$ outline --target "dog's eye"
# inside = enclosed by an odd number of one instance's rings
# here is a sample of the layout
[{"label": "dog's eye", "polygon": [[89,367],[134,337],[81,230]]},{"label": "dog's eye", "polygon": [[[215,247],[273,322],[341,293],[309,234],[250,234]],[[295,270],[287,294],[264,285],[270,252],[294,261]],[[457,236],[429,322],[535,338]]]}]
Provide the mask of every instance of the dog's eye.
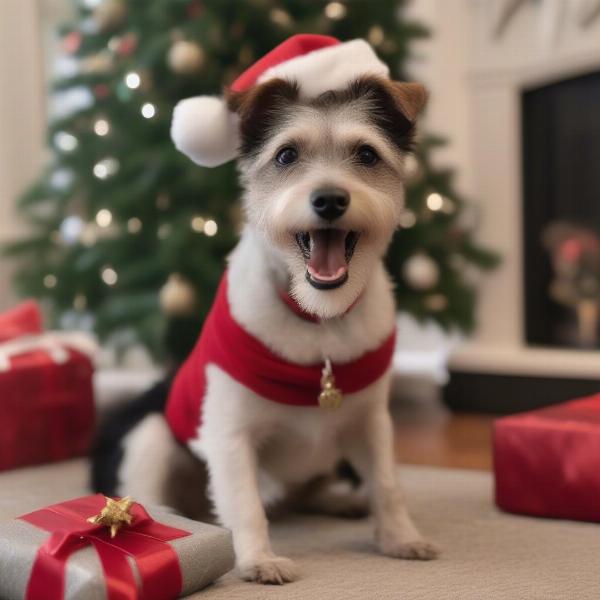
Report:
[{"label": "dog's eye", "polygon": [[377,153],[371,146],[367,145],[361,145],[356,152],[356,157],[358,161],[361,165],[368,166],[373,166],[379,161],[379,157]]},{"label": "dog's eye", "polygon": [[285,147],[278,152],[276,156],[276,160],[280,165],[285,166],[289,165],[295,162],[298,158],[298,153],[296,149],[292,147]]}]

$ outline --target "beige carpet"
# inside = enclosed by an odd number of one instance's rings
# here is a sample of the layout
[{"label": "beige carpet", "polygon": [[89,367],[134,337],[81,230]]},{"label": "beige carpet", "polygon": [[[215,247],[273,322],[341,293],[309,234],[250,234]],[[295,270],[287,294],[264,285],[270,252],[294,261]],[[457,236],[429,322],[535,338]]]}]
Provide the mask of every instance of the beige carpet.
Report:
[{"label": "beige carpet", "polygon": [[[303,579],[283,587],[264,587],[239,581],[231,574],[194,597],[206,600],[359,600],[600,600],[600,525],[534,519],[503,514],[492,507],[492,479],[485,473],[416,467],[404,467],[403,478],[414,516],[424,532],[443,547],[443,556],[437,561],[426,563],[393,560],[378,555],[372,542],[371,524],[366,520],[354,522],[315,517],[286,518],[272,526],[274,544],[277,551],[296,560],[303,570]],[[0,474],[0,521],[53,502],[85,493],[86,470],[83,460]]]}]

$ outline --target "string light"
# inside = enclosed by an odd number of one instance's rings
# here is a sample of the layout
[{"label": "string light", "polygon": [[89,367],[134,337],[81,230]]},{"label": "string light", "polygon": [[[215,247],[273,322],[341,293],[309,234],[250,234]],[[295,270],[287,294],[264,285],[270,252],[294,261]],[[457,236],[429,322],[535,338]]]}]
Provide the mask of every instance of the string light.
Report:
[{"label": "string light", "polygon": [[273,8],[270,12],[270,18],[273,23],[282,27],[288,27],[292,25],[292,19],[289,13],[284,10],[280,8]]},{"label": "string light", "polygon": [[82,219],[74,214],[65,218],[60,225],[60,237],[66,244],[71,245],[78,241],[84,229],[84,223]]},{"label": "string light", "polygon": [[399,218],[399,223],[402,228],[408,229],[412,227],[416,224],[417,220],[416,215],[411,210],[405,209],[401,214]]},{"label": "string light", "polygon": [[153,118],[156,114],[156,106],[151,103],[145,103],[141,108],[141,113],[144,118],[149,119]]},{"label": "string light", "polygon": [[375,46],[379,46],[384,40],[384,32],[382,28],[378,25],[374,25],[374,26],[370,28],[367,36],[370,43]]},{"label": "string light", "polygon": [[85,226],[80,238],[82,244],[87,247],[91,247],[96,243],[97,239],[97,234],[96,229],[94,225],[90,223]]},{"label": "string light", "polygon": [[47,274],[43,279],[43,283],[46,288],[50,289],[54,288],[57,284],[57,278],[55,275],[51,274]]},{"label": "string light", "polygon": [[342,19],[346,16],[347,10],[345,6],[340,2],[331,2],[326,5],[325,10],[325,15],[329,18],[334,20],[338,20]]},{"label": "string light", "polygon": [[118,171],[119,167],[119,162],[114,158],[107,158],[100,161],[94,165],[93,172],[96,177],[103,180],[113,175]]},{"label": "string light", "polygon": [[436,212],[442,209],[444,203],[443,199],[441,195],[437,193],[430,193],[426,200],[427,207],[432,211]]},{"label": "string light", "polygon": [[135,217],[131,218],[127,221],[127,229],[129,233],[134,234],[135,234],[141,231],[142,227],[142,222],[139,218]]},{"label": "string light", "polygon": [[213,220],[207,220],[204,225],[204,232],[207,236],[211,237],[217,234],[218,228],[217,223]]},{"label": "string light", "polygon": [[97,212],[95,219],[99,227],[105,228],[111,225],[112,219],[112,214],[110,210],[106,209],[102,209]]},{"label": "string light", "polygon": [[195,232],[199,233],[203,233],[204,232],[205,222],[206,224],[205,219],[200,216],[194,216],[191,221],[191,227]]},{"label": "string light", "polygon": [[64,190],[70,186],[74,179],[74,174],[72,170],[65,168],[61,168],[53,172],[50,178],[50,183],[53,188],[60,191]]},{"label": "string light", "polygon": [[111,267],[106,266],[102,269],[101,273],[101,277],[104,283],[109,286],[112,286],[116,284],[118,280],[118,276],[115,270]]},{"label": "string light", "polygon": [[55,146],[60,150],[67,153],[74,151],[78,147],[78,142],[77,138],[73,135],[64,131],[60,131],[55,134],[54,139]]},{"label": "string light", "polygon": [[164,239],[168,237],[171,231],[171,227],[169,223],[165,223],[161,225],[160,225],[158,229],[157,234],[160,239]]},{"label": "string light", "polygon": [[135,89],[139,88],[141,84],[141,80],[140,75],[136,72],[128,72],[125,77],[125,83],[127,87],[131,89]]},{"label": "string light", "polygon": [[109,122],[105,119],[102,118],[95,121],[93,128],[96,135],[103,137],[107,135],[110,131],[110,126]]}]

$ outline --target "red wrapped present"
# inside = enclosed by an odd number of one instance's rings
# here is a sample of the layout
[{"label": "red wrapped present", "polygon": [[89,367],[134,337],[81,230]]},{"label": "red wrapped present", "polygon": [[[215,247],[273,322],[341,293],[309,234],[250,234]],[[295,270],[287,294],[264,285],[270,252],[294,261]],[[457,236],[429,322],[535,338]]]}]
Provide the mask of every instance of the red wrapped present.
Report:
[{"label": "red wrapped present", "polygon": [[600,522],[600,394],[594,396],[499,419],[495,422],[493,433],[495,489],[496,504],[502,509],[511,512],[537,516]]},{"label": "red wrapped present", "polygon": [[190,520],[158,509],[147,510],[129,498],[106,498],[100,494],[67,501],[40,509],[0,525],[0,597],[6,600],[78,600],[88,598],[105,598],[109,600],[169,600],[200,590],[234,567],[234,555],[231,533],[223,528]]},{"label": "red wrapped present", "polygon": [[59,460],[83,454],[89,449],[93,433],[95,413],[92,384],[92,363],[89,355],[93,353],[94,343],[84,334],[61,332],[41,332],[41,315],[37,304],[28,302],[0,316],[0,410],[0,470]]}]

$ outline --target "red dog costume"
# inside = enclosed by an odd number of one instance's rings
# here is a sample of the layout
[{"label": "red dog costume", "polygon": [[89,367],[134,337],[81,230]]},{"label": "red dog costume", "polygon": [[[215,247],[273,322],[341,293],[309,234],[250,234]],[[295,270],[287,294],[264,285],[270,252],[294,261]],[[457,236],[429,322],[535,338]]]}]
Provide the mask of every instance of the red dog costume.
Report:
[{"label": "red dog costume", "polygon": [[[166,418],[176,438],[183,443],[196,438],[202,415],[202,403],[206,389],[206,367],[210,364],[217,365],[234,379],[264,398],[282,404],[319,408],[318,400],[323,363],[308,366],[292,363],[276,355],[237,323],[231,314],[227,294],[227,275],[222,280],[212,308],[205,322],[196,346],[177,374],[167,403]],[[337,387],[345,394],[355,393],[367,387],[383,375],[391,363],[395,341],[395,330],[380,347],[351,362],[332,365]],[[284,302],[290,307],[290,318],[303,318],[312,322],[315,327],[319,326],[314,317],[304,312],[288,295]]]}]

